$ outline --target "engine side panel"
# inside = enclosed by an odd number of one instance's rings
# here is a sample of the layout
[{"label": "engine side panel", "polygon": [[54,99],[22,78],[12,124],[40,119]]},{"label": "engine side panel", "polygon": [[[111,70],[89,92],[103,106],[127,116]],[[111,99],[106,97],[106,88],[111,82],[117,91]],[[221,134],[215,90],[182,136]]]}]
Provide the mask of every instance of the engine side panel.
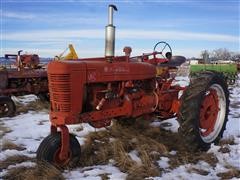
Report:
[{"label": "engine side panel", "polygon": [[123,62],[115,62],[111,63],[98,61],[89,61],[91,62],[86,62],[87,68],[87,81],[88,83],[97,82],[107,82],[120,81],[148,79],[152,78],[156,76],[156,67],[148,63],[130,62],[131,63]]}]

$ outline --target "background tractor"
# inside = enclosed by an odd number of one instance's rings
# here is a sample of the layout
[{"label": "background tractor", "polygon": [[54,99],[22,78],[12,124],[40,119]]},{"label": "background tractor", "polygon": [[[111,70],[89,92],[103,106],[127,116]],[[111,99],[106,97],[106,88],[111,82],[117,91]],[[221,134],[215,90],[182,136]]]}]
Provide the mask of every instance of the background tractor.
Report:
[{"label": "background tractor", "polygon": [[53,61],[48,64],[48,78],[51,108],[50,110],[51,132],[41,143],[37,151],[37,159],[41,161],[46,161],[61,167],[78,162],[80,158],[81,150],[80,145],[74,135],[69,133],[67,125],[71,124],[88,123],[93,127],[98,128],[110,126],[113,118],[120,122],[130,122],[139,117],[157,116],[161,120],[167,119],[173,117],[177,117],[180,125],[179,132],[189,146],[189,150],[205,150],[209,149],[212,143],[217,143],[222,136],[224,130],[227,122],[229,107],[229,95],[228,88],[223,76],[221,74],[208,71],[204,71],[197,74],[187,87],[182,87],[172,84],[173,78],[170,76],[169,69],[173,68],[185,61],[185,58],[181,56],[172,56],[171,47],[166,42],[160,42],[156,44],[152,53],[144,54],[139,56],[131,57],[131,47],[125,47],[122,51],[126,54],[122,56],[115,56],[115,27],[113,24],[113,12],[118,10],[115,5],[109,5],[109,22],[106,29],[105,57],[93,58],[86,58],[74,60],[62,61]]},{"label": "background tractor", "polygon": [[25,54],[21,55],[22,49],[17,55],[13,54],[6,54],[5,57],[6,60],[9,61],[13,58],[15,60],[15,64],[11,64],[11,63],[0,66],[0,117],[13,116],[16,110],[15,102],[11,99],[11,96],[18,96],[22,95],[33,94],[37,95],[41,99],[47,100],[48,96],[48,90],[47,73],[46,68],[41,66],[40,64],[39,56],[35,54]]}]

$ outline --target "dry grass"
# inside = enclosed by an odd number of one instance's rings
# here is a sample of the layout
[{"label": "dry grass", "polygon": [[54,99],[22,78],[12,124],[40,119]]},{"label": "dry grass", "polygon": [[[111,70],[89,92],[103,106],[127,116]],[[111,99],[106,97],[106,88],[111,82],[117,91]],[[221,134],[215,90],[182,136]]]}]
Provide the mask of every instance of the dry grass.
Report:
[{"label": "dry grass", "polygon": [[226,172],[222,173],[218,173],[217,176],[221,177],[221,179],[229,179],[236,178],[240,178],[240,170],[237,169],[233,167],[232,167],[228,169],[230,169],[230,170]]},{"label": "dry grass", "polygon": [[5,161],[0,161],[0,169],[5,169],[10,165],[14,165],[18,163],[20,163],[31,160],[33,159],[27,156],[19,155],[14,155],[16,156],[11,156],[4,160]]},{"label": "dry grass", "polygon": [[101,177],[101,180],[106,180],[111,179],[107,176],[110,175],[110,174],[105,173],[107,174],[102,174],[98,175]]},{"label": "dry grass", "polygon": [[2,139],[5,134],[10,132],[13,131],[9,128],[5,126],[3,122],[0,122],[0,139]]},{"label": "dry grass", "polygon": [[235,145],[236,144],[234,140],[234,137],[231,137],[227,139],[222,139],[219,144],[220,146],[229,145]]},{"label": "dry grass", "polygon": [[24,104],[16,102],[17,112],[17,114],[24,113],[26,113],[31,110],[36,111],[44,111],[48,112],[50,106],[49,102],[45,101],[44,102],[40,100],[36,100],[36,101],[29,102],[28,104]]},{"label": "dry grass", "polygon": [[[178,134],[163,130],[156,127],[149,127],[149,121],[140,119],[132,126],[124,127],[115,122],[112,126],[105,131],[94,132],[87,135],[85,143],[82,147],[82,152],[81,161],[79,162],[79,166],[86,166],[108,164],[110,161],[122,171],[128,174],[127,179],[135,179],[133,180],[142,179],[149,177],[160,176],[164,170],[158,167],[157,162],[162,155],[169,158],[170,169],[173,169],[182,165],[191,163],[195,164],[201,161],[205,161],[213,167],[215,167],[218,161],[215,155],[211,153],[199,152],[192,153],[188,151],[189,146],[184,145],[183,141]],[[49,164],[39,164],[35,167],[27,168],[26,167],[14,168],[9,171],[4,178],[7,179],[64,179],[60,171]],[[31,158],[23,156],[13,156],[0,163],[0,168],[5,169],[10,165],[27,161],[32,160]],[[22,112],[27,111],[34,107],[34,110],[41,110],[47,107],[39,102],[34,102],[22,107],[17,111]],[[224,179],[234,177],[239,177],[239,171],[233,168],[229,168],[230,170],[225,173],[219,173],[218,176]],[[224,152],[228,150],[227,145],[235,144],[233,138],[231,139],[221,141],[220,144],[222,148],[219,148]],[[128,153],[133,150],[136,150],[142,163],[140,164],[132,160]],[[14,149],[21,150],[21,147],[19,147],[13,143],[9,142],[4,142],[3,147],[6,149]],[[207,175],[209,172],[193,168],[189,171],[203,175]],[[9,129],[0,124],[0,130],[2,130],[6,133],[10,131]],[[100,175],[102,179],[108,179],[108,173]],[[178,152],[176,155],[170,155],[168,152],[173,150]],[[44,123],[41,121],[40,125]],[[78,129],[81,131],[82,127]]]},{"label": "dry grass", "polygon": [[[191,163],[195,164],[201,161],[205,161],[213,167],[215,167],[218,161],[216,157],[213,153],[199,152],[191,152],[188,150],[189,146],[184,145],[183,141],[178,134],[167,131],[161,130],[158,128],[149,126],[149,122],[139,119],[133,126],[125,127],[115,123],[106,131],[94,132],[89,134],[85,143],[81,150],[83,150],[80,166],[88,166],[102,164],[108,164],[110,160],[114,160],[114,164],[123,172],[128,173],[127,179],[142,179],[148,177],[160,176],[164,170],[158,167],[157,162],[162,155],[170,159],[169,164],[171,169],[177,168],[181,165]],[[136,150],[140,159],[143,164],[139,164],[131,159],[128,153],[133,150]],[[196,169],[191,170],[197,173],[204,175],[208,174],[210,172]],[[172,150],[177,151],[177,155],[170,155],[168,152]],[[228,142],[232,144],[232,141]]]},{"label": "dry grass", "polygon": [[[145,122],[139,121],[134,126],[130,127],[124,127],[116,123],[112,124],[114,125],[106,131],[94,132],[89,134],[85,143],[81,150],[83,150],[81,159],[80,166],[89,166],[99,164],[108,164],[110,160],[114,160],[115,164],[122,172],[126,172],[128,175],[127,179],[142,179],[146,177],[153,176],[157,176],[161,174],[160,170],[156,164],[155,160],[158,160],[160,156],[168,152],[167,148],[161,143],[150,137],[146,136],[146,126],[148,126],[149,122]],[[138,164],[127,154],[133,150],[137,151],[142,162],[142,164]],[[157,154],[151,152],[159,152]],[[153,130],[155,133],[156,129]]]},{"label": "dry grass", "polygon": [[190,173],[196,173],[201,175],[206,176],[210,173],[209,172],[202,169],[192,168],[187,171]]},{"label": "dry grass", "polygon": [[199,162],[199,161],[203,161],[206,162],[213,167],[215,167],[218,161],[217,157],[212,153],[200,152],[191,153],[186,151],[180,151],[176,154],[178,155],[169,156],[170,160],[169,164],[171,169],[174,169],[180,166],[180,165],[187,164],[195,164]]},{"label": "dry grass", "polygon": [[1,151],[2,150],[13,149],[20,151],[25,150],[23,149],[27,149],[25,148],[10,141],[11,140],[4,139],[0,146]]},{"label": "dry grass", "polygon": [[34,167],[22,167],[14,168],[10,169],[7,173],[3,178],[5,179],[12,180],[18,179],[19,180],[64,180],[64,178],[61,173],[62,172],[53,166],[47,163],[39,163]]},{"label": "dry grass", "polygon": [[231,102],[230,107],[232,107],[234,109],[238,109],[240,106],[240,102],[236,101],[237,102]]},{"label": "dry grass", "polygon": [[[39,164],[35,167],[21,167],[11,168],[3,178],[4,179],[17,179],[21,180],[21,179],[25,180],[40,179],[63,179],[60,171],[58,170],[54,167],[50,165],[45,163],[40,163],[42,164]],[[6,159],[5,160],[0,162],[0,169],[6,169],[11,165],[16,165],[16,164],[28,161],[34,161],[34,159],[26,156],[20,155],[14,155],[16,156],[11,156]]]}]

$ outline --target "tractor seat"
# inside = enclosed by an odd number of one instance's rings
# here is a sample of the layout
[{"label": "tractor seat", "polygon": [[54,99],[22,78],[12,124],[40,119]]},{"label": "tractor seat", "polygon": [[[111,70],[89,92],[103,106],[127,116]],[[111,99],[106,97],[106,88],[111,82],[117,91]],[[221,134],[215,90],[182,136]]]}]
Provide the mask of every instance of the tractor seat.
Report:
[{"label": "tractor seat", "polygon": [[186,58],[183,56],[172,56],[170,60],[168,62],[159,64],[158,66],[163,67],[174,67],[182,65],[185,61],[186,63]]}]

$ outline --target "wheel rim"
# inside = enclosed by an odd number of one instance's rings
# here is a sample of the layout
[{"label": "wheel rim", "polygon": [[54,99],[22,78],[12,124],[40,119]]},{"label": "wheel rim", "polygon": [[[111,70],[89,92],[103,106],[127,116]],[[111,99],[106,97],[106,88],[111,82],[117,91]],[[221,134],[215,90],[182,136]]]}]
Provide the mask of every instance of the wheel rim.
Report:
[{"label": "wheel rim", "polygon": [[69,150],[68,157],[68,158],[63,160],[61,159],[60,158],[60,154],[61,148],[58,148],[56,152],[54,153],[53,162],[55,164],[59,165],[60,166],[64,166],[68,164],[72,156],[71,150],[70,152]]},{"label": "wheel rim", "polygon": [[225,94],[223,89],[220,85],[216,84],[213,84],[206,93],[206,94],[203,101],[201,105],[200,114],[200,119],[199,123],[200,131],[200,135],[203,141],[207,143],[210,143],[214,141],[218,136],[221,130],[224,123],[226,111],[226,99]]}]

